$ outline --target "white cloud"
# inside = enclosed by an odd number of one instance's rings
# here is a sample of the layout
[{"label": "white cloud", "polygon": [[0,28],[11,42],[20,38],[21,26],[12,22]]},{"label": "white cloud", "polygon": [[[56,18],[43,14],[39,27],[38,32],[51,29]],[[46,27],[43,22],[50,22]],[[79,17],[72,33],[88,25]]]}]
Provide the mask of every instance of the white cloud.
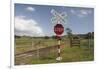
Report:
[{"label": "white cloud", "polygon": [[27,7],[26,10],[31,11],[35,11],[35,8],[31,7]]},{"label": "white cloud", "polygon": [[88,13],[88,11],[84,10],[80,10],[80,13],[84,15],[87,15]]},{"label": "white cloud", "polygon": [[25,17],[21,16],[16,16],[15,19],[15,34],[17,35],[24,36],[22,35],[31,36],[44,36],[43,30],[42,29],[35,20],[31,19],[26,19]]},{"label": "white cloud", "polygon": [[92,13],[92,11],[90,10],[83,10],[83,9],[79,11],[81,13],[77,16],[81,17],[84,17]]},{"label": "white cloud", "polygon": [[90,10],[80,10],[81,13],[85,15],[91,14],[93,12]]},{"label": "white cloud", "polygon": [[74,11],[76,10],[71,9],[70,12],[73,14],[77,13]]},{"label": "white cloud", "polygon": [[77,10],[75,10],[71,9],[70,12],[75,15],[81,18],[81,17],[85,17],[93,12],[90,10],[83,9]]}]

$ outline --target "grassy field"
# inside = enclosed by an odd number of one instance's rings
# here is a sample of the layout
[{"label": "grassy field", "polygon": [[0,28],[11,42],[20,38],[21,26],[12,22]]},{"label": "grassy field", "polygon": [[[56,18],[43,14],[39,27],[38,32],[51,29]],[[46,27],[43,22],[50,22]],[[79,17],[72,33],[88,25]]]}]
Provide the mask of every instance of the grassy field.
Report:
[{"label": "grassy field", "polygon": [[[61,56],[62,58],[61,62],[74,62],[87,61],[93,61],[94,59],[93,55],[94,57],[93,48],[84,48],[74,47],[72,48],[66,48],[62,50]],[[36,60],[32,60],[32,62],[30,63],[35,64],[39,64],[52,63],[60,63],[55,60],[57,56],[53,55],[53,54],[52,52],[50,56],[49,54],[49,56],[45,58],[41,58]]]},{"label": "grassy field", "polygon": [[33,50],[37,49],[38,47],[38,49],[43,48],[50,46],[58,45],[57,44],[57,40],[52,39],[48,39],[34,38],[26,38],[22,37],[24,38],[19,38],[15,39],[15,54],[21,53],[26,51]]},{"label": "grassy field", "polygon": [[[61,62],[71,62],[90,61],[94,60],[94,42],[95,41],[91,40],[90,48],[88,45],[88,40],[86,39],[82,39],[81,42],[81,46],[79,47],[76,46],[71,48],[70,46],[69,48],[70,43],[69,45],[69,40],[67,39],[62,39],[61,44],[64,46],[61,50],[61,54],[62,58]],[[23,38],[16,38],[15,41],[15,54],[22,53],[27,51],[39,49],[44,48],[51,46],[57,45],[57,40],[55,39],[49,38],[51,39],[37,38],[27,38],[21,37]],[[34,58],[32,57],[23,58],[25,57],[18,58],[14,58],[18,60],[15,60],[15,64],[18,64],[20,61],[21,60],[23,61],[23,65],[25,61],[25,64],[38,64],[53,63],[60,63],[56,61],[57,55],[54,54],[56,53],[49,53],[51,54],[47,55],[47,57],[40,57],[36,59],[32,59]]]}]

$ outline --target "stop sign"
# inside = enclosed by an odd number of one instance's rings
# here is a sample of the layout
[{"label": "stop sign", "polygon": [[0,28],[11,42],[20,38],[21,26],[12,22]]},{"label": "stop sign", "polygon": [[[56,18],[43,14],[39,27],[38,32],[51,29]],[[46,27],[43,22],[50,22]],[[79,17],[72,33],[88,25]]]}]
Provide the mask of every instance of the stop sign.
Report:
[{"label": "stop sign", "polygon": [[57,34],[55,35],[60,35],[64,32],[64,28],[62,24],[56,24],[54,27],[54,32]]}]

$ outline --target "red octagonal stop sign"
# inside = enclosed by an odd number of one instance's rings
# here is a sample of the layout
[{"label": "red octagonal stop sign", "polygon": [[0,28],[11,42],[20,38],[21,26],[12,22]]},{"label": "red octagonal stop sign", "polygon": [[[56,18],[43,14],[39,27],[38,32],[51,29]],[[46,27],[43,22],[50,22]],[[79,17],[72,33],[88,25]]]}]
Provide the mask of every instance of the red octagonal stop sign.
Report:
[{"label": "red octagonal stop sign", "polygon": [[60,35],[64,32],[64,28],[62,24],[56,24],[54,27],[54,32],[57,34],[55,35]]}]

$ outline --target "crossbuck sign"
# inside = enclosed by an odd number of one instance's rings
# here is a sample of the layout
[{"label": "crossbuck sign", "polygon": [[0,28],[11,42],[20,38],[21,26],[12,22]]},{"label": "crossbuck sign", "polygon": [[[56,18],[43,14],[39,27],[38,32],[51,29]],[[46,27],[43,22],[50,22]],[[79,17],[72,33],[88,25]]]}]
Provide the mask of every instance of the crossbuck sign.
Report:
[{"label": "crossbuck sign", "polygon": [[61,23],[65,23],[66,22],[67,14],[65,12],[59,13],[53,9],[52,8],[51,13],[52,13],[54,17],[51,18],[52,23],[59,23],[57,24]]}]

